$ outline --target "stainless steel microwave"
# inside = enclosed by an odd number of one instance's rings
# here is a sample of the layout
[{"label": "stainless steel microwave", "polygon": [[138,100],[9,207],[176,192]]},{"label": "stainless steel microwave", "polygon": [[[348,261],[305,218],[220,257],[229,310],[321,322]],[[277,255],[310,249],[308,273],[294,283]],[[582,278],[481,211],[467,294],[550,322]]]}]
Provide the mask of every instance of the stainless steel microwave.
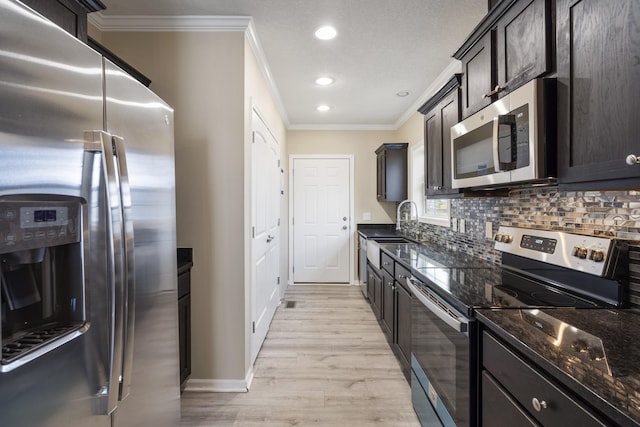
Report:
[{"label": "stainless steel microwave", "polygon": [[451,128],[452,170],[452,188],[466,188],[505,187],[511,184],[529,182],[553,182],[556,174],[556,112],[555,79],[536,79],[531,81],[462,121]]}]

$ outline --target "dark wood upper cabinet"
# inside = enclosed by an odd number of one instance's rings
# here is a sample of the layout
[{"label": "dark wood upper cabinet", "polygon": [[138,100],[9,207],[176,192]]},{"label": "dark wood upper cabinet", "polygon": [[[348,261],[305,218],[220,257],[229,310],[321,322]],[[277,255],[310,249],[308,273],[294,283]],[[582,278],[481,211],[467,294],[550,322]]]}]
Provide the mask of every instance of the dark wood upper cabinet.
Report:
[{"label": "dark wood upper cabinet", "polygon": [[494,41],[495,33],[492,29],[484,35],[463,57],[459,58],[461,60],[463,73],[462,80],[462,92],[461,105],[462,117],[465,118],[485,107],[489,105],[493,100],[493,96],[486,96],[493,90],[496,81],[495,72],[495,45]]},{"label": "dark wood upper cabinet", "polygon": [[462,80],[461,105],[462,118],[466,118],[506,94],[532,79],[553,71],[553,25],[551,0],[504,0],[494,6],[463,43],[453,56],[461,61],[463,74]]},{"label": "dark wood upper cabinet", "polygon": [[407,163],[407,143],[385,143],[378,148],[375,152],[377,156],[377,201],[397,202],[407,199],[407,193],[408,172]]},{"label": "dark wood upper cabinet", "polygon": [[448,196],[454,194],[458,194],[463,190],[451,188],[451,179],[452,175],[451,164],[451,127],[460,121],[460,89],[461,75],[456,75],[418,110],[424,115],[425,135],[425,195],[430,196]]},{"label": "dark wood upper cabinet", "polygon": [[497,84],[504,89],[499,92],[499,96],[507,93],[527,82],[552,70],[552,49],[553,33],[550,0],[526,0],[515,3],[499,20],[496,27],[497,55]]},{"label": "dark wood upper cabinet", "polygon": [[628,166],[624,160],[629,154],[640,155],[640,95],[640,0],[617,0],[613,3],[600,0],[557,0],[557,42],[559,175],[559,184],[565,187],[594,189],[639,187],[640,165]]},{"label": "dark wood upper cabinet", "polygon": [[93,12],[105,9],[106,7],[101,1],[97,0],[20,0],[25,4],[44,16],[74,36],[86,43],[88,39],[87,30],[87,14]]}]

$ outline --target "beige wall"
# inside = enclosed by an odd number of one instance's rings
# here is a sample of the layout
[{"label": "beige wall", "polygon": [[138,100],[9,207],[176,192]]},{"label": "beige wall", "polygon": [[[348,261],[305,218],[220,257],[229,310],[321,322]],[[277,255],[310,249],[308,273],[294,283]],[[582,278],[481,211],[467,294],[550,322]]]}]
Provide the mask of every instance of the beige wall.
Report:
[{"label": "beige wall", "polygon": [[[287,142],[285,125],[271,95],[268,84],[261,71],[248,39],[245,39],[244,55],[245,53],[245,165],[251,165],[252,123],[252,108],[256,108],[279,144],[281,164],[286,164],[281,160],[286,158]],[[249,370],[251,364],[250,355],[252,333],[250,326],[252,321],[251,314],[251,278],[248,272],[252,271],[251,262],[251,246],[250,237],[247,236],[245,247],[245,285],[246,289],[245,308],[246,316],[245,347],[249,350],[245,352],[245,370]],[[281,277],[286,277],[285,273],[288,268],[288,228],[286,227],[288,214],[286,197],[282,196],[280,202],[281,217],[280,238],[280,267]],[[251,226],[251,190],[250,185],[251,181],[251,171],[248,167],[245,172],[245,190],[244,194],[245,202],[245,229],[249,230]],[[281,280],[281,297],[283,295],[287,280]]]},{"label": "beige wall", "polygon": [[152,80],[151,88],[175,108],[176,181],[177,185],[177,241],[179,246],[194,247],[194,266],[192,272],[192,358],[193,366],[192,379],[243,380],[246,374],[245,351],[245,335],[244,218],[244,121],[245,115],[244,88],[244,33],[173,32],[169,33],[119,33],[105,32],[102,36],[103,44]]},{"label": "beige wall", "polygon": [[399,141],[409,142],[411,144],[418,142],[422,142],[424,139],[424,116],[420,113],[416,111],[414,114],[409,117],[406,121],[398,130],[396,136]]},{"label": "beige wall", "polygon": [[[152,80],[151,88],[175,108],[175,120],[177,203],[177,245],[194,248],[194,267],[192,271],[193,379],[242,381],[250,368],[250,281],[248,263],[250,259],[248,230],[250,206],[249,176],[251,129],[251,107],[256,105],[280,145],[285,187],[288,182],[288,154],[352,154],[355,162],[355,223],[389,223],[395,221],[395,204],[376,201],[376,172],[375,149],[385,142],[414,142],[422,137],[422,116],[416,113],[397,131],[317,131],[287,130],[244,33],[196,32],[99,32],[93,27],[91,35]],[[281,228],[281,273],[284,278],[288,269],[288,226]],[[286,196],[281,199],[282,224],[288,224],[288,200]],[[371,221],[362,221],[363,212],[371,212]]]}]

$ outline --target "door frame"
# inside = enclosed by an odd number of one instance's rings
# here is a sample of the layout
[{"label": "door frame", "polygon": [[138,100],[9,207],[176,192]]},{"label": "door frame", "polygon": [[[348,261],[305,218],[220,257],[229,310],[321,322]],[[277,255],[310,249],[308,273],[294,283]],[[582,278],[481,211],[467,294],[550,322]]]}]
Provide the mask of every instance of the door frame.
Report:
[{"label": "door frame", "polygon": [[299,159],[347,159],[349,162],[349,179],[350,183],[349,188],[349,252],[350,256],[349,263],[349,285],[358,285],[355,281],[355,257],[354,253],[355,247],[355,236],[357,231],[355,228],[355,192],[354,155],[350,154],[337,154],[333,155],[329,154],[316,155],[310,154],[289,154],[289,194],[288,203],[289,207],[288,240],[288,257],[289,261],[288,276],[288,285],[293,285],[293,258],[294,238],[293,219],[294,202],[293,198],[294,190],[294,160]]}]

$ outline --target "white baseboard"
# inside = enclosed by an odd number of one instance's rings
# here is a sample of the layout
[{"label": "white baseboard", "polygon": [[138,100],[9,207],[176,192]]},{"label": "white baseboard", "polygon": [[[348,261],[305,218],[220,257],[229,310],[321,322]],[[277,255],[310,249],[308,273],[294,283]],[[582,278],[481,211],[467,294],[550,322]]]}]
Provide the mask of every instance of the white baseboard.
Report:
[{"label": "white baseboard", "polygon": [[196,379],[189,379],[186,384],[185,391],[193,392],[228,393],[243,393],[248,392],[254,377],[253,367],[251,367],[244,380],[236,380]]}]

